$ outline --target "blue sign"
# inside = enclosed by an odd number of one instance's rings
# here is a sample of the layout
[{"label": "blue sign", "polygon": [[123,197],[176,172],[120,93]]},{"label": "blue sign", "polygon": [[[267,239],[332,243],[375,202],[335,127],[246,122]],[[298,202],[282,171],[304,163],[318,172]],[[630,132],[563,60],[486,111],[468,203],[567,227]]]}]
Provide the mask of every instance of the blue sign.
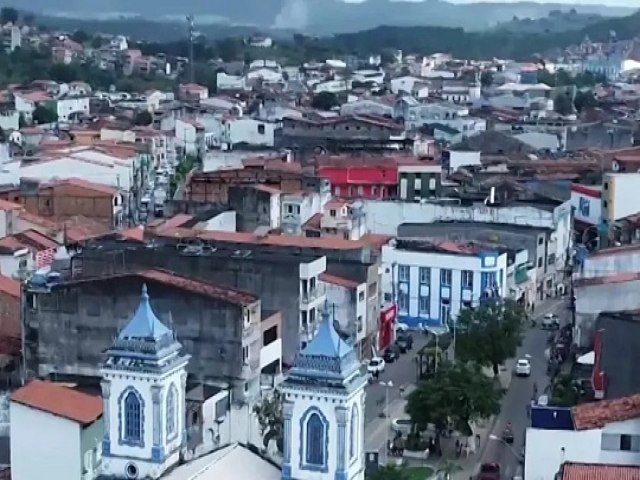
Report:
[{"label": "blue sign", "polygon": [[579,205],[578,209],[582,217],[589,217],[590,209],[590,201],[588,198],[580,197],[579,200]]}]

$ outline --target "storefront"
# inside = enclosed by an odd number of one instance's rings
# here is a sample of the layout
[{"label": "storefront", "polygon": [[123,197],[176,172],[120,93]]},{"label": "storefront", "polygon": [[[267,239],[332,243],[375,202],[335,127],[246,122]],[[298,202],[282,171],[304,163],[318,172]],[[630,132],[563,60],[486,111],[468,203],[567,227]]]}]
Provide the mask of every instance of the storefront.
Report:
[{"label": "storefront", "polygon": [[378,352],[382,352],[395,341],[395,323],[397,314],[396,305],[393,303],[381,308],[378,329],[378,337],[377,348]]}]

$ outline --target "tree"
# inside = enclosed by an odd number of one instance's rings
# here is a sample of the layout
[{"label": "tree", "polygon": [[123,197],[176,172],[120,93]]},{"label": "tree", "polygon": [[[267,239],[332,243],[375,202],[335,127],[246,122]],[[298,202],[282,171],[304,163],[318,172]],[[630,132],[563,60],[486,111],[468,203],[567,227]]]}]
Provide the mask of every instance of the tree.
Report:
[{"label": "tree", "polygon": [[507,300],[503,303],[489,304],[481,304],[477,309],[465,309],[461,311],[457,319],[456,328],[456,355],[460,360],[474,362],[481,366],[492,367],[495,376],[499,371],[499,365],[508,359],[515,356],[517,347],[521,344],[523,321],[525,316],[524,307],[511,300]]},{"label": "tree", "polygon": [[266,448],[271,440],[275,440],[281,452],[283,448],[283,432],[282,397],[279,390],[274,390],[273,395],[264,399],[261,404],[254,406],[254,410],[263,436],[263,445]]},{"label": "tree", "polygon": [[340,105],[340,103],[337,97],[334,93],[330,92],[321,92],[314,96],[312,102],[312,107],[316,109],[328,111]]},{"label": "tree", "polygon": [[418,430],[423,430],[433,424],[436,428],[436,438],[450,426],[465,434],[470,435],[470,422],[488,418],[500,412],[500,402],[505,390],[496,385],[494,381],[485,375],[479,365],[459,362],[454,364],[445,362],[439,366],[438,370],[429,378],[420,382],[415,390],[409,395],[406,407],[407,413]]},{"label": "tree", "polygon": [[57,113],[50,109],[42,105],[37,105],[32,114],[33,121],[37,124],[44,124],[53,123],[57,121],[58,117]]},{"label": "tree", "polygon": [[72,41],[82,44],[90,41],[92,37],[88,33],[83,30],[76,30],[70,37]]},{"label": "tree", "polygon": [[23,13],[23,15],[22,19],[25,25],[30,26],[32,26],[35,22],[36,17],[35,14],[31,13]]},{"label": "tree", "polygon": [[593,91],[589,90],[590,91],[581,91],[577,92],[575,97],[574,102],[575,109],[579,112],[586,108],[596,107],[598,104]]},{"label": "tree", "polygon": [[232,61],[237,59],[239,55],[241,50],[239,41],[234,38],[225,38],[217,43],[217,47],[219,54],[223,61],[228,62]]},{"label": "tree", "polygon": [[77,70],[74,65],[69,65],[61,63],[54,63],[49,69],[49,75],[51,79],[57,82],[64,83],[69,83],[79,79],[79,76]]},{"label": "tree", "polygon": [[140,126],[146,126],[150,125],[153,121],[152,115],[148,111],[144,110],[137,113],[134,119],[134,124]]},{"label": "tree", "polygon": [[366,477],[367,480],[411,480],[409,473],[405,467],[401,466],[390,465],[380,466],[377,470],[372,471],[369,475],[369,472]]},{"label": "tree", "polygon": [[483,71],[481,74],[480,78],[480,82],[482,87],[488,87],[492,85],[494,77],[493,73],[490,71]]},{"label": "tree", "polygon": [[9,7],[4,7],[0,9],[0,24],[5,24],[10,23],[14,24],[18,21],[19,17],[19,13],[17,9]]},{"label": "tree", "polygon": [[559,92],[554,98],[554,108],[556,112],[562,115],[568,115],[572,113],[574,108],[573,103],[570,97],[567,92]]}]

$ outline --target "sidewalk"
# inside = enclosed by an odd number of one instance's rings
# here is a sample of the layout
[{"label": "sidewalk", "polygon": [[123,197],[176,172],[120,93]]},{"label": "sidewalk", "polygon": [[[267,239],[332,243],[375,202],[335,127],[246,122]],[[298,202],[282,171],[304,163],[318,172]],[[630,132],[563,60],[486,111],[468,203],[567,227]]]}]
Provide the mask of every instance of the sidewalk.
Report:
[{"label": "sidewalk", "polygon": [[[460,466],[462,470],[451,475],[451,480],[466,480],[476,473],[487,444],[487,437],[495,422],[495,417],[473,426],[474,435],[480,436],[480,445],[476,452],[460,458],[455,458],[455,439],[442,439],[442,446],[444,453],[443,458],[428,458],[424,460],[410,459],[403,459],[406,464],[428,466],[436,471],[448,460]],[[395,418],[406,417],[405,408],[406,400],[402,398],[389,403],[389,414],[387,418],[378,417],[370,422],[365,426],[365,451],[379,451],[381,463],[390,463],[398,459],[386,457],[386,445],[389,439],[393,437],[393,433],[391,429],[391,421]],[[509,360],[505,368],[501,368],[499,376],[503,388],[509,387],[513,365],[513,360]],[[412,385],[404,391],[404,398],[414,390],[416,386]],[[486,373],[492,377],[492,369],[487,369]]]}]

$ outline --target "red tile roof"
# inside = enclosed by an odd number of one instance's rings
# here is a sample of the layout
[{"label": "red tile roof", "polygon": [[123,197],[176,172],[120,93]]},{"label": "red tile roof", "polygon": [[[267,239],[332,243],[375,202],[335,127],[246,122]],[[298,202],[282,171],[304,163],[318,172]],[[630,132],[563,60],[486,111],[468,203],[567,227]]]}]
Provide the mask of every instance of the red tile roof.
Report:
[{"label": "red tile roof", "polygon": [[640,418],[640,394],[609,400],[588,403],[576,406],[571,409],[571,413],[576,430],[583,430],[601,428],[609,423],[618,422],[638,418]]},{"label": "red tile roof", "polygon": [[87,394],[50,382],[35,380],[14,392],[11,398],[13,402],[73,421],[84,426],[91,424],[102,415],[102,401],[100,397]]},{"label": "red tile roof", "polygon": [[640,466],[628,465],[587,464],[585,463],[565,463],[561,468],[562,473],[561,480],[640,480]]},{"label": "red tile roof", "polygon": [[27,247],[20,242],[20,241],[13,236],[8,236],[0,239],[0,254],[12,254]]},{"label": "red tile roof", "polygon": [[319,275],[319,279],[324,282],[334,285],[340,286],[345,288],[354,289],[358,287],[359,283],[355,281],[339,276],[326,273],[322,273]]}]

